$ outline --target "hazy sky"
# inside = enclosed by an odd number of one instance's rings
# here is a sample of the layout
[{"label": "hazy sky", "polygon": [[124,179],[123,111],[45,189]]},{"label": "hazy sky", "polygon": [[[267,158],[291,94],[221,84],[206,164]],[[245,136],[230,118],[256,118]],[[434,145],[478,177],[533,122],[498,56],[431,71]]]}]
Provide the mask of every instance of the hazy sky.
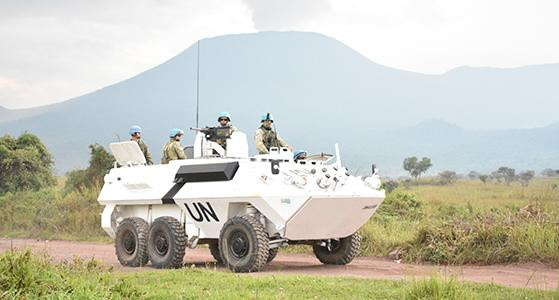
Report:
[{"label": "hazy sky", "polygon": [[394,0],[390,1],[370,0],[229,0],[124,0],[118,1],[92,0],[0,0],[0,105],[10,108],[22,108],[63,101],[128,78],[165,61],[202,38],[220,35],[271,30],[291,30],[319,32],[341,41],[378,63],[397,68],[426,73],[441,73],[461,65],[480,66],[513,67],[525,64],[559,63],[559,0]]}]

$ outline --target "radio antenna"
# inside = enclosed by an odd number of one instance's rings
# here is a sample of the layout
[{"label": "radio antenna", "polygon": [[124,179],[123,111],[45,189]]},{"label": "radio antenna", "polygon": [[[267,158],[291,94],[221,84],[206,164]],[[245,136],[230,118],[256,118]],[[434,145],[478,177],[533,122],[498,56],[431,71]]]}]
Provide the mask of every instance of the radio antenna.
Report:
[{"label": "radio antenna", "polygon": [[200,61],[200,39],[197,43],[197,74],[196,78],[197,82],[196,97],[196,128],[199,128],[199,81]]}]

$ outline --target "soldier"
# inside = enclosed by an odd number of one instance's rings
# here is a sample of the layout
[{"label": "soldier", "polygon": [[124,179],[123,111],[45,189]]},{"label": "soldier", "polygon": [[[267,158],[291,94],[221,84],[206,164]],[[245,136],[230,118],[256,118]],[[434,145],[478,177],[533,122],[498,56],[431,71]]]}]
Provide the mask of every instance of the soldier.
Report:
[{"label": "soldier", "polygon": [[187,157],[181,145],[180,144],[180,140],[185,131],[175,128],[170,131],[169,138],[170,136],[170,141],[166,143],[163,149],[163,156],[161,160],[162,164],[168,164],[170,160],[187,159]]},{"label": "soldier", "polygon": [[141,139],[142,130],[140,126],[135,125],[131,127],[129,132],[131,136],[130,141],[134,141],[137,142],[145,158],[148,165],[153,165],[153,161],[150,153],[146,144]]},{"label": "soldier", "polygon": [[[237,131],[237,128],[230,124],[231,120],[231,115],[227,112],[220,112],[218,115],[218,128],[229,128],[229,132],[228,136],[230,136],[233,132]],[[226,139],[221,139],[217,138],[215,142],[222,146],[225,150],[226,148]]]},{"label": "soldier", "polygon": [[296,162],[300,160],[306,160],[307,155],[307,151],[303,150],[298,150],[294,152],[294,161]]},{"label": "soldier", "polygon": [[272,129],[273,117],[270,113],[266,113],[261,116],[261,126],[256,130],[255,135],[255,144],[259,154],[268,154],[271,147],[288,147],[292,152],[292,148]]}]

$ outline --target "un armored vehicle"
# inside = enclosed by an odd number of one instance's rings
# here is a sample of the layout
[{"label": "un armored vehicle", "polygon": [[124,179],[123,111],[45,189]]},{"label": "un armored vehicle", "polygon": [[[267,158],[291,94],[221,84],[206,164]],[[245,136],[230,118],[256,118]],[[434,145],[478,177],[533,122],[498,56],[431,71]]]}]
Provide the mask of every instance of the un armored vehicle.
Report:
[{"label": "un armored vehicle", "polygon": [[[206,243],[215,259],[235,272],[256,272],[275,258],[279,247],[300,244],[312,245],[314,253],[321,263],[339,265],[348,264],[358,254],[361,239],[357,231],[373,214],[385,197],[385,193],[380,187],[380,180],[373,167],[373,174],[365,177],[352,176],[342,165],[337,144],[335,148],[336,155],[322,154],[309,156],[304,160],[294,161],[292,152],[286,148],[271,148],[269,154],[249,156],[246,134],[237,131],[225,137],[215,130],[198,130],[188,159],[172,161],[163,165],[146,165],[144,156],[136,143],[131,141],[110,144],[110,148],[116,159],[115,165],[106,176],[98,200],[104,207],[101,220],[103,230],[115,240],[116,254],[121,265],[135,267],[146,265],[150,261],[155,268],[181,268],[186,249]],[[226,149],[214,141],[216,136],[226,139]]]}]

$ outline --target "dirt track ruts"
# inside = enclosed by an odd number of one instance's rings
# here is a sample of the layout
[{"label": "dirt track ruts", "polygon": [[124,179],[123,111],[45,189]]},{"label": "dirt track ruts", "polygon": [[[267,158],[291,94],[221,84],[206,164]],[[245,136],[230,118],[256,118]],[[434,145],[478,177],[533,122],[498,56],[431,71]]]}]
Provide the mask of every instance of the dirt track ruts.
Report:
[{"label": "dirt track ruts", "polygon": [[[302,275],[337,276],[394,280],[432,275],[438,273],[443,277],[449,277],[453,276],[460,280],[487,283],[493,283],[511,287],[523,288],[524,287],[551,290],[559,289],[559,269],[537,263],[483,266],[444,266],[400,264],[384,258],[370,257],[358,257],[348,266],[332,266],[320,264],[314,256],[305,254],[280,254],[260,272],[250,274],[250,276],[275,275]],[[142,268],[127,268],[120,266],[114,253],[114,246],[109,244],[86,242],[62,241],[50,241],[30,239],[18,239],[0,238],[0,253],[13,248],[21,249],[27,247],[38,253],[45,252],[58,261],[71,260],[75,255],[85,259],[94,258],[114,266],[123,271],[156,270],[149,266]],[[208,249],[203,248],[199,249],[187,249],[184,262],[189,265],[193,264],[200,267],[209,266],[213,269],[215,265]],[[226,271],[223,267],[217,267],[217,270]]]}]

